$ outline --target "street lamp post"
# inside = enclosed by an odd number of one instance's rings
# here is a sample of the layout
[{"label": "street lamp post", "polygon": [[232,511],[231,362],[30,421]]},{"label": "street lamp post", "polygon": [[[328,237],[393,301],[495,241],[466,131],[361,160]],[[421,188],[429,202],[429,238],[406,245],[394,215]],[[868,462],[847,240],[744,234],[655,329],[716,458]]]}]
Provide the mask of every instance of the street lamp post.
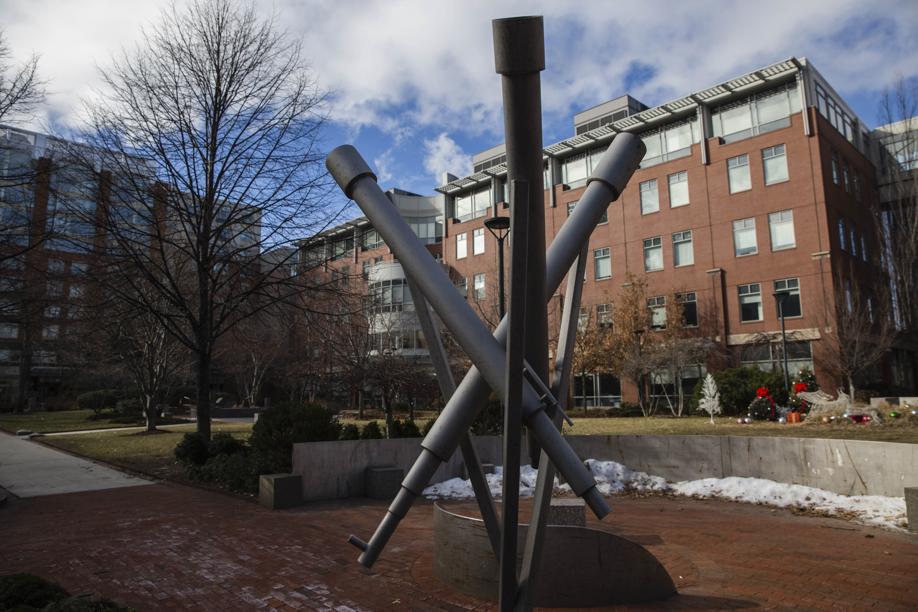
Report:
[{"label": "street lamp post", "polygon": [[790,389],[788,365],[787,348],[786,332],[784,312],[784,303],[789,294],[788,292],[777,292],[773,294],[777,302],[778,314],[781,324],[782,350],[782,359],[784,383],[786,394],[790,399]]},{"label": "street lamp post", "polygon": [[510,226],[510,217],[496,215],[484,221],[484,225],[495,238],[498,244],[498,263],[499,319],[503,320],[505,313],[505,291],[504,268],[504,241],[509,234]]}]

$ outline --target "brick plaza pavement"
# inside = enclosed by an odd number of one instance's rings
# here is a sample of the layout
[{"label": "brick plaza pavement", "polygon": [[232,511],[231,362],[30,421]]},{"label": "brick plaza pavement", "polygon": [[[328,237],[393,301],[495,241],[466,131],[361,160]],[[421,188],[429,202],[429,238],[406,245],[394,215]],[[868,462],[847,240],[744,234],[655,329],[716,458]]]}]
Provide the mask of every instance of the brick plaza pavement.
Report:
[{"label": "brick plaza pavement", "polygon": [[[92,591],[144,611],[184,609],[221,611],[269,609],[380,610],[447,610],[492,609],[493,605],[455,594],[432,576],[432,507],[420,502],[411,512],[372,571],[363,570],[356,562],[357,551],[344,542],[351,531],[367,539],[384,511],[385,503],[360,500],[312,505],[288,511],[271,512],[243,499],[175,484],[157,485],[13,500],[0,510],[0,574],[28,571],[59,582],[72,593]],[[918,608],[918,536],[859,526],[837,519],[796,516],[788,511],[719,501],[650,497],[613,499],[614,510],[601,527],[645,545],[664,563],[679,588],[679,595],[661,605],[623,607],[617,609],[715,609],[740,608],[839,610],[913,610]]]}]

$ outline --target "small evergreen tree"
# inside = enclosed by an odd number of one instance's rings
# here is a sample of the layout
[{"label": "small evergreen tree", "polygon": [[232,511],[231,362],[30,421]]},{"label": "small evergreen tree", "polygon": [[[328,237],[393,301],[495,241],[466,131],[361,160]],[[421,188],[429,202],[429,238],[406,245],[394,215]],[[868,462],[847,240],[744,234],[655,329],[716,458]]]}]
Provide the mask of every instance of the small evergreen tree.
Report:
[{"label": "small evergreen tree", "polygon": [[699,403],[699,407],[710,415],[711,423],[714,424],[714,414],[721,414],[722,410],[720,402],[720,396],[715,379],[709,372],[705,377],[702,389],[702,397]]}]

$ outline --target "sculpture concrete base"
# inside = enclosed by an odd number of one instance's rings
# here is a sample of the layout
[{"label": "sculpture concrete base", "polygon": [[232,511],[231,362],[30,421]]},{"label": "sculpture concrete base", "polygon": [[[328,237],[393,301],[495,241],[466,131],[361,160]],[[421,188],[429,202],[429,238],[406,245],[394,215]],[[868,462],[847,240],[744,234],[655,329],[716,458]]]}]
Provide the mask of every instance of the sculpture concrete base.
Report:
[{"label": "sculpture concrete base", "polygon": [[[677,593],[675,586],[666,570],[652,554],[638,544],[606,532],[584,527],[548,525],[546,532],[540,570],[537,574],[534,604],[540,607],[596,607],[617,604],[661,601]],[[434,507],[434,564],[437,577],[462,593],[484,599],[497,600],[498,566],[489,543],[483,522],[477,518],[460,515],[445,509],[438,502]],[[520,524],[519,542],[524,542],[527,525]]]}]

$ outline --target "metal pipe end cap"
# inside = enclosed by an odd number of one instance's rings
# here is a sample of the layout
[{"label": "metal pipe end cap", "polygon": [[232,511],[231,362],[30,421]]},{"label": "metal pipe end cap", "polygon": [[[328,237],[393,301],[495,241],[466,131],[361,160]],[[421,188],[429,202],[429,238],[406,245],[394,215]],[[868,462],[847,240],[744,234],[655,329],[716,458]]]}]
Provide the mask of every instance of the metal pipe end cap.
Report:
[{"label": "metal pipe end cap", "polygon": [[352,145],[343,145],[332,150],[326,159],[326,167],[339,186],[348,198],[351,198],[356,181],[365,176],[369,177],[376,181],[376,176],[357,150]]},{"label": "metal pipe end cap", "polygon": [[545,69],[544,35],[544,26],[542,16],[523,16],[519,17],[496,19],[492,21],[492,29],[496,72],[503,75],[517,75],[538,72]]},{"label": "metal pipe end cap", "polygon": [[646,151],[646,147],[640,138],[631,133],[623,132],[616,135],[613,140],[588,179],[587,184],[597,181],[603,182],[613,190],[615,195],[613,199],[617,199],[624,189],[634,172],[638,169]]}]

